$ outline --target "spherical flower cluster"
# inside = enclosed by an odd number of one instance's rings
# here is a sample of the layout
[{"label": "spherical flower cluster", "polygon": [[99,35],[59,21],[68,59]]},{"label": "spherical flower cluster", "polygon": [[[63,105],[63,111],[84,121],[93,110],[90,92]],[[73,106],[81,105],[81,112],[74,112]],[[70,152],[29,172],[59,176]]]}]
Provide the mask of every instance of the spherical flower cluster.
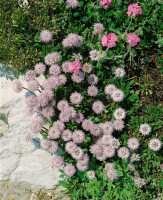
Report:
[{"label": "spherical flower cluster", "polygon": [[83,131],[79,130],[75,130],[73,133],[72,137],[73,141],[74,142],[78,144],[81,143],[85,140],[85,135]]},{"label": "spherical flower cluster", "polygon": [[116,131],[121,131],[124,127],[124,121],[119,119],[117,119],[113,122],[113,126]]},{"label": "spherical flower cluster", "polygon": [[56,127],[52,126],[49,130],[48,133],[48,137],[51,139],[56,139],[60,138],[61,133],[60,130],[54,128]]},{"label": "spherical flower cluster", "polygon": [[25,75],[25,79],[28,81],[34,80],[36,75],[36,72],[33,70],[28,70]]},{"label": "spherical flower cluster", "polygon": [[95,25],[94,23],[94,29],[93,33],[94,35],[98,35],[100,33],[105,29],[104,25],[100,23],[96,23]]},{"label": "spherical flower cluster", "polygon": [[20,93],[23,89],[23,87],[22,83],[18,80],[14,80],[13,83],[13,89],[16,93]]},{"label": "spherical flower cluster", "polygon": [[70,71],[76,74],[79,73],[80,69],[82,69],[82,65],[81,62],[77,61],[72,61],[74,62],[70,62],[69,65],[69,71]]},{"label": "spherical flower cluster", "polygon": [[104,34],[102,37],[102,41],[101,39],[102,46],[109,48],[112,48],[116,46],[116,42],[118,42],[118,38],[114,33],[110,33],[108,34]]},{"label": "spherical flower cluster", "polygon": [[91,73],[92,69],[92,65],[88,63],[86,63],[83,65],[83,69],[82,67],[83,72],[87,73]]},{"label": "spherical flower cluster", "polygon": [[64,172],[66,176],[71,177],[76,173],[76,169],[75,169],[74,165],[70,164],[67,164],[64,168]]},{"label": "spherical flower cluster", "polygon": [[147,134],[148,136],[151,131],[151,126],[150,128],[149,124],[143,123],[145,124],[141,124],[139,130],[140,133],[145,136],[146,136]]},{"label": "spherical flower cluster", "polygon": [[80,93],[76,92],[75,92],[71,94],[70,99],[71,103],[74,104],[80,104],[82,102],[83,98],[83,97]]},{"label": "spherical flower cluster", "polygon": [[46,66],[42,63],[37,63],[35,66],[35,70],[36,74],[38,74],[39,75],[44,73],[46,69]]},{"label": "spherical flower cluster", "polygon": [[115,102],[119,102],[123,101],[124,97],[124,92],[122,90],[118,89],[117,89],[113,91],[111,95],[112,100]]},{"label": "spherical flower cluster", "polygon": [[154,138],[150,140],[148,145],[151,150],[155,151],[159,151],[161,148],[161,141],[159,139],[155,138]]},{"label": "spherical flower cluster", "polygon": [[90,119],[85,119],[82,123],[82,128],[87,131],[90,131],[93,125],[94,125],[93,121],[89,120]]},{"label": "spherical flower cluster", "polygon": [[41,30],[40,37],[41,41],[47,43],[51,41],[52,39],[52,32],[48,30],[43,30],[42,32]]},{"label": "spherical flower cluster", "polygon": [[139,177],[137,177],[137,176],[133,178],[134,183],[139,187],[137,188],[142,188],[145,184],[145,179],[143,179]]},{"label": "spherical flower cluster", "polygon": [[74,72],[71,77],[72,81],[76,83],[80,83],[84,80],[85,76],[83,72],[80,71],[80,72],[76,74]]},{"label": "spherical flower cluster", "polygon": [[130,33],[128,34],[127,35],[127,43],[131,46],[133,47],[137,45],[138,42],[140,42],[140,38],[136,35],[134,33]]},{"label": "spherical flower cluster", "polygon": [[62,157],[60,156],[56,156],[52,158],[52,163],[53,167],[55,167],[59,168],[63,166],[64,165],[64,161]]},{"label": "spherical flower cluster", "polygon": [[38,90],[39,86],[39,82],[36,80],[33,80],[29,81],[28,85],[28,89],[33,92],[37,90]]},{"label": "spherical flower cluster", "polygon": [[80,36],[74,33],[70,33],[62,42],[62,44],[65,48],[74,47],[80,47],[83,43],[83,38]]},{"label": "spherical flower cluster", "polygon": [[92,106],[92,110],[97,114],[101,114],[105,109],[105,108],[104,104],[100,101],[95,101],[97,102],[94,102]]},{"label": "spherical flower cluster", "polygon": [[128,148],[124,147],[122,147],[118,149],[118,157],[123,158],[121,159],[126,159],[130,156],[130,152]]},{"label": "spherical flower cluster", "polygon": [[100,55],[101,55],[100,51],[99,51],[95,49],[93,51],[92,49],[89,53],[89,56],[92,61],[99,61],[100,59]]},{"label": "spherical flower cluster", "polygon": [[115,76],[118,77],[124,77],[126,73],[124,69],[120,67],[116,69],[115,72]]},{"label": "spherical flower cluster", "polygon": [[51,141],[47,139],[42,139],[40,144],[42,148],[50,153],[56,153],[56,152],[58,149],[58,145],[55,141]]},{"label": "spherical flower cluster", "polygon": [[133,162],[140,161],[140,155],[138,154],[133,153],[130,158],[130,161]]},{"label": "spherical flower cluster", "polygon": [[106,95],[111,95],[113,92],[114,91],[117,89],[115,85],[113,84],[109,84],[105,86],[105,90],[104,91]]},{"label": "spherical flower cluster", "polygon": [[105,166],[105,171],[108,178],[112,181],[116,179],[117,179],[118,176],[116,172],[114,163],[106,163]]},{"label": "spherical flower cluster", "polygon": [[52,75],[56,76],[60,74],[61,73],[60,66],[55,64],[56,65],[51,65],[51,67],[49,69],[49,73]]},{"label": "spherical flower cluster", "polygon": [[87,171],[87,176],[89,180],[91,180],[95,178],[95,172],[93,171]]},{"label": "spherical flower cluster", "polygon": [[113,0],[100,0],[100,6],[104,7],[105,9],[109,8],[112,1]]},{"label": "spherical flower cluster", "polygon": [[100,126],[103,132],[103,133],[109,135],[107,134],[112,134],[113,130],[113,124],[111,122],[107,121],[105,123],[101,123]]},{"label": "spherical flower cluster", "polygon": [[44,121],[42,117],[37,117],[33,119],[31,125],[30,123],[30,128],[32,132],[37,134],[38,133],[40,132],[43,126],[44,122]]},{"label": "spherical flower cluster", "polygon": [[45,64],[50,66],[60,61],[60,55],[58,53],[54,52],[52,53],[50,53],[46,55],[44,59],[45,63]]},{"label": "spherical flower cluster", "polygon": [[72,8],[73,8],[73,9],[77,7],[79,2],[76,0],[66,0],[66,4]]},{"label": "spherical flower cluster", "polygon": [[134,19],[136,16],[137,15],[141,15],[142,14],[142,10],[140,6],[136,3],[137,4],[130,4],[128,7],[127,15],[130,16],[131,15]]},{"label": "spherical flower cluster", "polygon": [[98,93],[98,88],[92,85],[93,86],[89,86],[87,90],[88,95],[91,96],[95,97]]},{"label": "spherical flower cluster", "polygon": [[72,132],[68,129],[67,129],[63,131],[61,135],[62,139],[67,142],[68,140],[69,142],[72,138]]},{"label": "spherical flower cluster", "polygon": [[126,116],[126,111],[124,109],[120,108],[119,108],[115,110],[113,114],[114,118],[117,119],[121,120],[125,118]]},{"label": "spherical flower cluster", "polygon": [[127,141],[129,142],[127,143],[129,148],[132,150],[134,150],[138,149],[140,144],[139,143],[138,139],[136,138],[131,138]]},{"label": "spherical flower cluster", "polygon": [[64,62],[61,66],[62,69],[64,73],[72,72],[69,70],[69,63],[71,62]]},{"label": "spherical flower cluster", "polygon": [[91,74],[88,78],[88,83],[91,85],[96,85],[98,82],[98,78],[95,74]]}]

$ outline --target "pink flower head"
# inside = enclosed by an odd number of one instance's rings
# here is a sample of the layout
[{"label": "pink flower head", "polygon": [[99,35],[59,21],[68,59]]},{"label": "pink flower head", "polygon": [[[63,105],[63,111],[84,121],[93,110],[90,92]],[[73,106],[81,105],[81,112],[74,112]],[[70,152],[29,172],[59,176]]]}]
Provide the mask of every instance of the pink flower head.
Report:
[{"label": "pink flower head", "polygon": [[94,102],[92,106],[92,110],[97,114],[101,114],[105,109],[105,108],[104,104],[100,101],[95,101],[97,102]]},{"label": "pink flower head", "polygon": [[118,43],[118,38],[114,33],[110,33],[108,34],[104,34],[102,37],[102,41],[101,39],[102,46],[104,46],[109,48],[113,48],[116,44],[117,41]]},{"label": "pink flower head", "polygon": [[134,19],[136,16],[137,15],[142,15],[142,10],[140,6],[136,3],[137,4],[130,4],[128,7],[127,15],[130,16],[131,15]]},{"label": "pink flower head", "polygon": [[48,105],[48,106],[43,107],[41,111],[41,113],[44,117],[49,118],[53,117],[55,115],[54,110],[52,106]]},{"label": "pink flower head", "polygon": [[89,52],[89,56],[92,61],[96,61],[100,60],[100,55],[101,55],[100,51],[99,51],[95,49],[94,49]]},{"label": "pink flower head", "polygon": [[115,110],[113,114],[114,118],[116,119],[120,119],[121,120],[125,118],[126,116],[126,111],[124,109],[120,108],[119,108]]},{"label": "pink flower head", "polygon": [[76,0],[67,0],[66,3],[67,5],[74,9],[75,8],[77,7],[79,2]]},{"label": "pink flower head", "polygon": [[65,142],[66,140],[66,142],[71,140],[72,138],[72,132],[68,129],[67,129],[63,131],[61,135],[61,137]]},{"label": "pink flower head", "polygon": [[138,149],[139,145],[140,145],[138,139],[136,138],[131,138],[127,141],[129,142],[127,143],[129,148],[132,150],[134,150]]},{"label": "pink flower head", "polygon": [[113,122],[113,126],[115,130],[120,131],[124,128],[124,121],[119,119],[117,119]]},{"label": "pink flower head", "polygon": [[59,168],[63,166],[64,165],[64,161],[62,157],[60,156],[56,156],[52,158],[52,163],[53,167],[55,167]]},{"label": "pink flower head", "polygon": [[39,87],[39,82],[36,80],[32,80],[28,82],[28,89],[33,92],[37,90]]},{"label": "pink flower head", "polygon": [[95,97],[98,93],[98,88],[92,85],[93,86],[89,86],[87,90],[88,95],[91,96]]},{"label": "pink flower head", "polygon": [[151,130],[151,126],[150,128],[149,124],[145,123],[143,124],[141,124],[139,130],[140,133],[145,136],[150,134]]},{"label": "pink flower head", "polygon": [[91,73],[92,69],[92,65],[88,63],[85,63],[83,66],[82,70],[86,73]]},{"label": "pink flower head", "polygon": [[77,131],[74,131],[72,136],[73,140],[73,142],[78,143],[76,144],[81,143],[85,140],[85,135],[83,131],[79,130],[75,130]]},{"label": "pink flower head", "polygon": [[48,134],[49,138],[53,139],[57,139],[60,138],[61,133],[60,130],[56,129],[54,128],[56,127],[51,127],[49,130]]},{"label": "pink flower head", "polygon": [[101,124],[101,126],[99,127],[101,127],[104,134],[112,134],[113,130],[113,124],[111,122],[107,121],[105,123]]},{"label": "pink flower head", "polygon": [[87,171],[87,176],[89,180],[91,180],[95,178],[95,172],[93,171]]},{"label": "pink flower head", "polygon": [[57,149],[58,151],[58,146],[57,142],[45,139],[43,139],[40,144],[41,144],[41,146],[42,148],[50,153],[56,153]]},{"label": "pink flower head", "polygon": [[85,76],[83,72],[79,71],[79,73],[75,74],[74,72],[71,77],[72,81],[76,83],[80,83],[84,80]]},{"label": "pink flower head", "polygon": [[71,94],[70,99],[71,103],[74,104],[80,104],[82,102],[83,98],[83,97],[80,93],[76,92],[75,92]]},{"label": "pink flower head", "polygon": [[30,128],[32,132],[37,134],[38,133],[40,132],[43,126],[44,122],[44,121],[42,117],[37,117],[33,119],[31,125],[30,123]]},{"label": "pink flower head", "polygon": [[94,35],[98,35],[100,33],[105,29],[103,25],[104,24],[99,23],[95,23],[97,24],[94,24],[94,29],[93,33]]},{"label": "pink flower head", "polygon": [[60,61],[60,55],[58,53],[54,52],[47,54],[44,59],[45,63],[45,64],[50,66]]},{"label": "pink flower head", "polygon": [[67,81],[67,77],[63,74],[61,74],[58,76],[59,86],[61,85],[65,85]]},{"label": "pink flower head", "polygon": [[71,118],[71,115],[68,108],[67,109],[60,112],[59,117],[60,121],[65,122],[69,122]]},{"label": "pink flower head", "polygon": [[123,101],[124,97],[124,92],[122,90],[118,89],[117,89],[114,91],[113,92],[111,95],[111,99],[112,98],[114,102],[119,102]]},{"label": "pink flower head", "polygon": [[18,80],[14,80],[13,83],[13,89],[16,93],[20,93],[23,89],[23,87],[22,83]]},{"label": "pink flower head", "polygon": [[83,172],[87,170],[88,168],[88,164],[87,164],[84,162],[80,160],[78,161],[77,162],[76,166],[79,171]]},{"label": "pink flower head", "polygon": [[115,85],[113,84],[110,84],[106,85],[106,86],[104,91],[106,95],[111,95],[113,92],[114,91],[117,89]]},{"label": "pink flower head", "polygon": [[130,33],[128,34],[127,35],[127,43],[131,46],[133,47],[137,45],[138,42],[140,42],[140,38],[136,35],[134,33]]},{"label": "pink flower head", "polygon": [[155,138],[151,139],[148,145],[151,150],[155,151],[159,151],[161,148],[161,141],[159,139]]},{"label": "pink flower head", "polygon": [[94,125],[93,121],[89,120],[90,119],[85,119],[82,123],[82,128],[87,131],[91,130],[92,126]]},{"label": "pink flower head", "polygon": [[65,124],[61,121],[58,120],[53,123],[53,128],[57,130],[62,131],[65,129]]},{"label": "pink flower head", "polygon": [[35,96],[33,95],[26,98],[26,103],[29,108],[35,108],[38,102],[38,98]]},{"label": "pink flower head", "polygon": [[84,115],[81,113],[76,113],[76,115],[74,117],[74,121],[79,124],[79,123],[83,122],[84,118]]},{"label": "pink flower head", "polygon": [[41,41],[47,43],[51,41],[52,39],[52,32],[48,30],[43,30],[42,32],[41,30],[40,37]]},{"label": "pink flower head", "polygon": [[91,127],[90,132],[91,134],[95,136],[100,136],[102,132],[102,129],[96,124],[95,124]]},{"label": "pink flower head", "polygon": [[126,159],[130,156],[130,152],[128,148],[124,147],[122,147],[118,149],[118,157],[123,158],[121,159]]},{"label": "pink flower head", "polygon": [[109,8],[112,1],[113,0],[100,0],[100,6],[104,7],[105,9]]},{"label": "pink flower head", "polygon": [[35,66],[35,70],[36,74],[38,74],[39,75],[44,73],[46,69],[46,66],[42,63],[37,63]]},{"label": "pink flower head", "polygon": [[78,148],[76,143],[75,143],[71,141],[70,140],[67,144],[66,142],[65,149],[69,154],[71,154]]},{"label": "pink flower head", "polygon": [[88,79],[88,83],[91,85],[96,85],[98,82],[98,77],[94,74],[90,74],[92,75],[89,75]]},{"label": "pink flower head", "polygon": [[33,80],[35,79],[36,73],[34,70],[28,70],[25,75],[25,77],[28,81]]},{"label": "pink flower head", "polygon": [[71,177],[76,173],[76,169],[75,169],[74,165],[70,164],[67,164],[64,168],[64,172],[66,176]]},{"label": "pink flower head", "polygon": [[108,170],[106,174],[108,178],[112,181],[116,179],[117,179],[118,176],[115,170],[116,169],[111,169],[113,170]]},{"label": "pink flower head", "polygon": [[56,65],[51,65],[51,67],[49,69],[49,73],[55,76],[57,76],[61,73],[60,68],[60,66],[55,64]]},{"label": "pink flower head", "polygon": [[72,61],[74,62],[70,62],[69,65],[69,70],[74,73],[76,74],[79,73],[79,72],[82,67],[82,66],[81,62],[77,61]]},{"label": "pink flower head", "polygon": [[126,73],[124,69],[120,67],[116,69],[115,72],[115,76],[118,77],[124,77]]},{"label": "pink flower head", "polygon": [[111,158],[114,157],[115,153],[115,149],[113,147],[109,146],[105,146],[104,149],[104,153],[107,158]]},{"label": "pink flower head", "polygon": [[71,156],[76,160],[81,160],[82,159],[84,154],[82,149],[78,147],[75,151],[72,152]]},{"label": "pink flower head", "polygon": [[74,47],[80,47],[83,43],[83,38],[80,36],[74,33],[70,33],[62,42],[62,44],[65,48]]},{"label": "pink flower head", "polygon": [[67,101],[65,100],[60,100],[57,105],[57,107],[59,111],[63,111],[69,106]]},{"label": "pink flower head", "polygon": [[69,63],[71,62],[64,62],[61,67],[64,73],[72,72],[69,70]]}]

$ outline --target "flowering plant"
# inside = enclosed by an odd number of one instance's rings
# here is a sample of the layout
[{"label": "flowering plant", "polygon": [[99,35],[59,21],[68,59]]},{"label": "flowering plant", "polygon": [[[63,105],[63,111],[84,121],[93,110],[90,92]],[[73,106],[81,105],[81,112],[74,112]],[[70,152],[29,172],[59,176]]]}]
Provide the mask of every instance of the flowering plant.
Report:
[{"label": "flowering plant", "polygon": [[[135,131],[132,126],[133,120],[133,113],[142,106],[135,107],[138,97],[131,89],[135,82],[127,80],[127,74],[125,68],[125,58],[141,40],[138,35],[142,32],[138,29],[131,32],[129,30],[133,19],[144,13],[138,4],[130,4],[125,14],[131,18],[128,26],[122,34],[117,30],[107,30],[106,26],[98,22],[93,25],[92,37],[97,37],[90,42],[88,46],[85,45],[85,37],[74,33],[69,33],[62,41],[63,50],[61,53],[53,50],[44,56],[44,62],[36,63],[34,70],[28,70],[25,76],[27,83],[27,89],[19,81],[15,81],[13,89],[17,92],[21,92],[23,88],[28,90],[31,95],[26,98],[27,110],[27,114],[34,117],[33,118],[28,139],[33,140],[39,133],[43,136],[40,142],[40,147],[52,154],[52,162],[53,166],[63,168],[65,178],[65,182],[60,183],[72,191],[72,187],[67,186],[66,180],[74,184],[86,182],[90,189],[90,194],[86,193],[83,196],[88,198],[97,196],[106,199],[110,196],[110,191],[106,190],[107,186],[111,188],[118,184],[122,186],[122,178],[129,183],[132,180],[131,186],[141,188],[145,187],[146,181],[135,168],[134,164],[140,162],[144,147],[148,148],[148,151],[159,152],[161,148],[161,135],[152,137],[152,126],[144,120],[137,122]],[[46,44],[52,41],[52,33],[48,30],[43,30],[40,34],[40,40]],[[100,1],[98,7],[105,10],[110,8],[112,1]],[[66,4],[73,9],[77,8],[80,4],[77,0],[67,0]],[[103,186],[107,192],[103,195],[98,188],[98,178],[104,182]],[[123,199],[132,198],[134,193],[127,193]],[[36,78],[43,74],[45,78],[41,83]],[[73,199],[80,199],[80,195],[76,192]],[[120,198],[118,191],[112,197]],[[108,60],[112,63],[113,67],[108,67]],[[114,55],[116,47],[117,49],[118,55]],[[130,191],[130,185],[125,191]],[[58,155],[60,149],[63,151]],[[144,140],[147,144],[143,144]]]}]

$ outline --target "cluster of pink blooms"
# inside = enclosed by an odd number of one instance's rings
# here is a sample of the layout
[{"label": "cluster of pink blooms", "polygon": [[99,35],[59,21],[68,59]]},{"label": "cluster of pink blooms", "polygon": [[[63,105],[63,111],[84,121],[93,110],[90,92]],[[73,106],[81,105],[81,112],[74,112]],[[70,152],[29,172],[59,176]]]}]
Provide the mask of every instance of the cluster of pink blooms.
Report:
[{"label": "cluster of pink blooms", "polygon": [[47,30],[43,30],[42,32],[41,30],[40,37],[41,41],[47,43],[51,41],[53,36],[51,32],[52,31]]},{"label": "cluster of pink blooms", "polygon": [[117,42],[118,42],[118,37],[113,33],[108,33],[110,34],[105,34],[103,35],[101,40],[102,46],[109,48],[111,48],[115,47]]},{"label": "cluster of pink blooms", "polygon": [[63,47],[67,48],[74,47],[80,47],[83,43],[83,38],[80,36],[74,33],[70,33],[62,42]]},{"label": "cluster of pink blooms", "polygon": [[134,33],[130,33],[128,34],[127,35],[127,43],[131,46],[133,47],[137,45],[137,44],[140,40],[140,38],[136,35]]},{"label": "cluster of pink blooms", "polygon": [[100,6],[104,7],[105,9],[109,8],[112,1],[113,0],[100,0]]},{"label": "cluster of pink blooms", "polygon": [[94,29],[93,33],[94,35],[98,35],[100,33],[105,29],[104,25],[100,23],[96,23],[95,25],[94,23]]},{"label": "cluster of pink blooms", "polygon": [[76,74],[79,73],[80,69],[82,69],[82,63],[78,61],[72,61],[74,62],[70,62],[68,68],[70,69],[68,70]]},{"label": "cluster of pink blooms", "polygon": [[[18,80],[14,81],[13,87],[16,93],[26,89],[32,94],[26,98],[27,114],[33,117],[28,138],[30,141],[34,134],[37,135],[41,130],[48,136],[40,141],[41,148],[47,151],[51,154],[56,154],[60,148],[60,143],[67,154],[71,156],[74,161],[73,163],[66,163],[62,156],[53,156],[52,161],[52,165],[59,168],[63,167],[66,176],[71,177],[78,171],[85,172],[89,180],[95,179],[95,172],[89,168],[89,166],[92,154],[98,161],[105,162],[105,175],[112,181],[118,178],[118,174],[113,163],[107,161],[116,156],[124,160],[128,159],[132,163],[140,160],[140,156],[137,152],[141,144],[137,137],[129,137],[126,146],[121,144],[120,140],[115,137],[114,133],[119,134],[125,128],[125,123],[126,111],[120,105],[114,110],[112,120],[107,120],[97,123],[92,120],[92,116],[87,118],[84,107],[85,101],[89,100],[90,104],[89,110],[92,110],[93,117],[100,118],[107,114],[107,108],[106,101],[111,99],[115,103],[120,104],[125,97],[124,91],[112,84],[107,83],[104,89],[104,94],[105,101],[101,101],[98,97],[101,93],[100,81],[95,73],[93,65],[88,62],[84,63],[81,54],[73,54],[73,62],[66,61],[60,65],[61,58],[60,54],[56,52],[48,53],[44,58],[44,63],[36,63],[33,70],[29,70],[25,75],[27,82],[27,88],[24,88],[22,83]],[[65,48],[74,47],[80,47],[83,43],[83,38],[77,34],[71,33],[61,42]],[[101,45],[112,49],[118,41],[118,38],[113,32],[102,36]],[[154,138],[149,141],[148,148],[154,151],[159,151],[161,148],[161,140]],[[152,131],[150,126],[146,123],[140,125],[139,131],[143,137],[148,136]],[[89,52],[89,58],[93,61],[99,61],[102,56],[102,52],[98,50],[94,49]],[[49,43],[52,39],[52,35],[50,31],[45,30],[40,33],[41,42]],[[141,14],[140,8],[136,3],[128,7],[128,14],[134,17],[138,14]],[[127,34],[127,41],[131,46],[135,46],[141,39],[133,33]],[[69,80],[74,91],[70,90],[66,96],[63,89],[63,97],[59,100],[56,91],[67,87]],[[102,23],[95,23],[93,34],[97,35],[105,29]],[[124,77],[126,73],[122,66],[115,69],[115,77]],[[141,188],[145,183],[144,179],[135,176],[133,180]],[[67,0],[66,4],[75,9],[79,2],[76,0]],[[100,5],[108,9],[112,0],[100,0]],[[91,142],[87,154],[83,146],[87,141],[87,136],[89,136]],[[37,79],[40,75],[44,74],[48,73],[43,83],[39,83]],[[82,83],[87,84],[86,91],[79,85]],[[69,125],[72,122],[75,125],[72,131]],[[128,167],[133,171],[135,170],[131,163]]]},{"label": "cluster of pink blooms", "polygon": [[72,8],[73,8],[73,9],[77,7],[79,2],[76,0],[66,0],[66,4]]},{"label": "cluster of pink blooms", "polygon": [[130,4],[128,7],[127,15],[130,16],[132,16],[134,19],[136,16],[137,15],[141,15],[142,14],[142,10],[140,6],[136,3],[137,4]]}]

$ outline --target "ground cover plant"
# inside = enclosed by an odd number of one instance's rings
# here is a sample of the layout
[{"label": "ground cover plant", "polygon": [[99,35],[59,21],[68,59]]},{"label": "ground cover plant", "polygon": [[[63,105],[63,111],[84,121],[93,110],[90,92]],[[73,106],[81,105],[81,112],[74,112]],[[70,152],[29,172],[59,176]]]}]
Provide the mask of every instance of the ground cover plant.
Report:
[{"label": "ground cover plant", "polygon": [[[154,51],[160,55],[162,51],[157,47],[162,43],[158,33],[160,28],[152,26],[159,23],[157,17],[151,18],[151,12],[158,16],[161,8],[161,3],[157,1],[149,2],[144,0],[139,2],[102,0],[98,1],[84,1],[68,0],[58,2],[58,8],[64,8],[68,9],[68,15],[61,22],[64,33],[56,42],[53,34],[50,30],[44,29],[39,33],[39,40],[43,47],[42,53],[43,57],[35,64],[34,68],[27,71],[25,75],[27,81],[27,89],[18,79],[14,83],[14,90],[19,93],[24,89],[30,92],[26,100],[28,115],[34,116],[27,139],[35,142],[40,142],[36,135],[41,134],[40,147],[52,154],[52,166],[60,168],[62,180],[60,184],[68,190],[73,200],[84,199],[124,199],[161,199],[163,185],[162,178],[163,167],[161,154],[162,136],[161,132],[162,122],[161,94],[154,93],[154,89],[147,69],[153,60],[145,56],[147,49],[152,46]],[[158,67],[155,76],[159,77],[162,72],[161,66],[162,58],[158,56]],[[46,79],[40,83],[36,78],[43,74]],[[151,24],[150,30],[147,24]],[[147,20],[142,20],[143,16]]]}]

